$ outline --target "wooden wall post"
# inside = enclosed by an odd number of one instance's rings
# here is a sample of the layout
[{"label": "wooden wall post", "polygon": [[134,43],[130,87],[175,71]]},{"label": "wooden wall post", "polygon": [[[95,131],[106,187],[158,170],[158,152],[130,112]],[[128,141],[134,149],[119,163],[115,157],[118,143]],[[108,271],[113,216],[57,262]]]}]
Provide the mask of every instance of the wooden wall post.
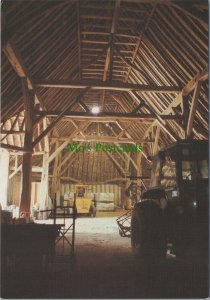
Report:
[{"label": "wooden wall post", "polygon": [[32,166],[32,154],[33,150],[32,146],[33,136],[33,117],[34,99],[35,101],[34,93],[33,91],[28,89],[27,83],[27,79],[25,77],[22,81],[23,94],[25,113],[25,133],[24,148],[25,148],[30,152],[26,153],[23,153],[22,176],[22,186],[20,206],[20,213],[22,213],[26,216],[30,216],[31,194],[31,188]]},{"label": "wooden wall post", "polygon": [[[59,175],[60,177],[59,169],[60,171],[59,166],[61,159],[61,153],[59,153],[55,158],[53,169],[53,174],[51,190],[51,196],[54,200],[55,196],[55,194],[58,190],[60,187],[60,180]],[[56,150],[59,146],[59,142],[56,142]]]},{"label": "wooden wall post", "polygon": [[[49,170],[49,140],[47,136],[45,136],[44,139],[44,151],[43,158],[42,173],[41,178],[40,197],[39,205],[40,210],[43,210],[47,208],[47,207],[50,208],[49,206],[48,199],[48,194]],[[43,121],[43,129],[44,131],[47,127],[47,122],[46,117]]]},{"label": "wooden wall post", "polygon": [[185,139],[187,139],[187,127],[189,116],[190,109],[189,104],[189,96],[183,96],[183,125],[185,132]]}]

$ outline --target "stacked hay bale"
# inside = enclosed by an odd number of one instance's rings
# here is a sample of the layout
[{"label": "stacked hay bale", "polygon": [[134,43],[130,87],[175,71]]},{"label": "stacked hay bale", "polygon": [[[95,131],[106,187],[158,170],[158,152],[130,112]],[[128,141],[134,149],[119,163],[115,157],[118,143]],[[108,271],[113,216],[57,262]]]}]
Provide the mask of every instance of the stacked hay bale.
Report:
[{"label": "stacked hay bale", "polygon": [[98,211],[113,211],[115,210],[114,199],[114,193],[97,193],[96,195],[95,193],[96,209]]}]

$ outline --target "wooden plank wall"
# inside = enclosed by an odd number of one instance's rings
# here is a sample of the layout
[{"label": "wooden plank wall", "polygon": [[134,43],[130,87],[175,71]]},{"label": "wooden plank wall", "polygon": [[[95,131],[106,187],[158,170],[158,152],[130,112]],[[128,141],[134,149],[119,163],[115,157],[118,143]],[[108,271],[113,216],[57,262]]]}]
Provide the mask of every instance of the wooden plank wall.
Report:
[{"label": "wooden plank wall", "polygon": [[21,176],[17,175],[15,175],[9,180],[8,197],[8,201],[10,204],[14,204],[15,206],[19,206],[21,193]]},{"label": "wooden plank wall", "polygon": [[[121,187],[120,187],[116,185],[106,184],[92,184],[94,185],[89,185],[87,186],[89,194],[90,193],[114,193],[114,201],[115,205],[120,206],[121,204]],[[75,185],[73,184],[65,183],[61,183],[61,196],[63,196],[65,192],[74,192],[75,188]]]},{"label": "wooden plank wall", "polygon": [[[8,197],[8,202],[10,205],[13,204],[16,206],[19,206],[20,202],[21,192],[21,176],[17,175],[15,175],[9,180]],[[31,199],[31,204],[32,206],[37,203],[39,203],[40,193],[40,187],[41,183],[39,182],[32,182]]]},{"label": "wooden plank wall", "polygon": [[[121,204],[121,187],[117,186],[118,185],[104,184],[95,184],[93,185],[88,185],[88,192],[91,193],[114,193],[114,199],[115,205],[120,206]],[[8,197],[9,203],[14,205],[19,206],[20,201],[21,189],[21,178],[19,175],[15,175],[9,182]],[[31,200],[32,205],[38,203],[39,203],[40,191],[40,182],[32,182],[32,189]],[[65,192],[74,192],[75,188],[74,184],[65,183],[61,183],[60,189],[61,195],[62,196],[63,196]]]}]

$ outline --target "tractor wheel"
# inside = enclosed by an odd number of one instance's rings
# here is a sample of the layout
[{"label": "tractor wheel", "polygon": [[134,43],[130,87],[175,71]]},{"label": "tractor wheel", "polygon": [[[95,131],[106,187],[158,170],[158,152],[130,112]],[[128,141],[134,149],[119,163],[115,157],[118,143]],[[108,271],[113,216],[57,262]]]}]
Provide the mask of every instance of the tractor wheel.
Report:
[{"label": "tractor wheel", "polygon": [[162,209],[155,203],[149,200],[144,202],[137,204],[134,209],[133,214],[131,221],[131,241],[132,251],[135,257],[139,257],[141,258],[150,260],[163,259],[166,257],[166,238],[164,222],[164,218]]},{"label": "tractor wheel", "polygon": [[141,235],[140,233],[141,229],[141,225],[138,219],[134,217],[133,217],[131,221],[131,243],[132,253],[135,258],[139,257],[141,252],[140,253],[141,241]]}]

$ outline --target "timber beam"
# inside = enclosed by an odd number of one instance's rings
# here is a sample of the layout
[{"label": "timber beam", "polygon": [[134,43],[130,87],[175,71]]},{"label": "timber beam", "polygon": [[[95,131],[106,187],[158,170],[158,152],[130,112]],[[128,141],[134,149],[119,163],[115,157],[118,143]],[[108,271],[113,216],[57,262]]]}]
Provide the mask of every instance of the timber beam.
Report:
[{"label": "timber beam", "polygon": [[140,140],[135,140],[127,138],[119,138],[111,136],[97,136],[87,135],[83,137],[78,136],[70,138],[69,136],[65,136],[57,137],[53,136],[49,138],[50,140],[69,141],[71,141],[69,140],[76,142],[74,141],[95,142],[114,143],[114,144],[121,143],[131,144],[142,143],[152,143],[155,141],[153,140],[148,140],[144,141]]},{"label": "timber beam", "polygon": [[3,148],[8,150],[9,151],[15,151],[23,153],[31,153],[34,151],[31,149],[23,148],[21,147],[8,144],[1,143],[0,146],[0,148]]},{"label": "timber beam", "polygon": [[1,130],[0,135],[5,135],[3,134],[10,135],[8,134],[17,135],[25,134],[25,131],[21,130],[23,131],[17,130]]},{"label": "timber beam", "polygon": [[25,148],[32,151],[28,153],[24,153],[23,157],[22,170],[22,186],[20,206],[20,213],[23,213],[25,218],[29,218],[30,214],[31,198],[31,190],[32,184],[31,186],[32,176],[32,154],[33,126],[33,122],[34,120],[33,115],[34,103],[35,97],[34,92],[29,90],[28,87],[26,78],[22,79],[22,84],[23,96],[25,112],[25,131],[24,148]]},{"label": "timber beam", "polygon": [[[67,176],[61,176],[60,179],[61,180],[67,181],[74,182],[76,183],[80,181],[81,180],[77,179]],[[55,177],[53,175],[49,175],[49,178],[50,180]]]},{"label": "timber beam", "polygon": [[[91,119],[92,121],[105,119],[104,120],[106,123],[108,117],[109,120],[118,120],[120,119],[128,121],[143,119],[156,119],[159,117],[165,120],[165,119],[170,120],[182,119],[182,115],[160,115],[152,113],[138,113],[140,114],[134,113],[124,113],[106,112],[102,112],[97,114],[94,114],[86,112],[65,112],[64,114],[63,112],[63,117],[68,117],[78,119],[82,118],[83,119]],[[56,117],[60,115],[62,113],[59,111],[35,111],[35,115],[40,115]]]},{"label": "timber beam", "polygon": [[119,81],[106,82],[94,80],[79,80],[81,81],[73,80],[69,81],[49,80],[36,80],[35,82],[35,86],[38,87],[50,88],[77,89],[84,89],[88,87],[92,89],[93,90],[113,90],[126,91],[130,91],[134,90],[144,92],[165,93],[177,93],[181,91],[181,88],[177,86],[161,86],[147,85],[128,83],[119,82]]},{"label": "timber beam", "polygon": [[[32,166],[32,172],[36,172],[41,173],[43,171],[43,167],[37,166]],[[10,166],[10,171],[15,171],[16,174],[19,170],[20,172],[22,168],[22,164],[17,167],[19,168],[11,167]]]}]

